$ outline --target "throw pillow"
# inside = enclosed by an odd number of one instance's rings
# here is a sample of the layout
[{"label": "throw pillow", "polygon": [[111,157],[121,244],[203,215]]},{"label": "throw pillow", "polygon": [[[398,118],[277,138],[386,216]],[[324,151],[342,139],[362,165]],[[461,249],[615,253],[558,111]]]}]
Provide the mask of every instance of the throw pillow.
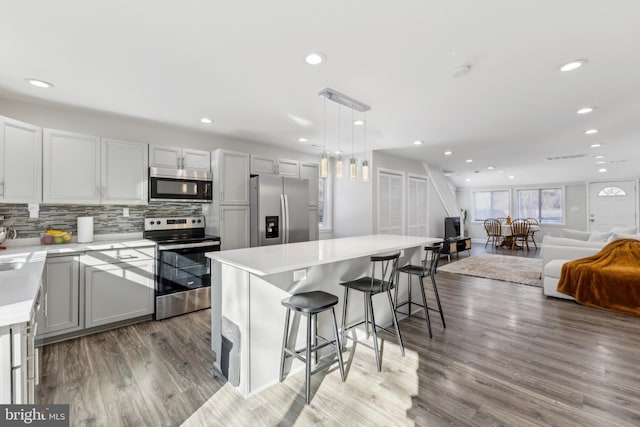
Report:
[{"label": "throw pillow", "polygon": [[622,234],[628,234],[632,235],[638,233],[638,228],[634,226],[632,227],[618,226],[616,226],[611,229],[612,232]]},{"label": "throw pillow", "polygon": [[611,232],[592,232],[587,241],[592,242],[607,242],[608,240],[612,234]]},{"label": "throw pillow", "polygon": [[587,241],[591,234],[590,232],[568,229],[562,229],[561,232],[561,237],[566,238],[574,239],[583,241]]},{"label": "throw pillow", "polygon": [[640,234],[630,234],[616,233],[612,233],[612,234],[608,241],[609,242],[620,239],[629,239],[640,240]]}]

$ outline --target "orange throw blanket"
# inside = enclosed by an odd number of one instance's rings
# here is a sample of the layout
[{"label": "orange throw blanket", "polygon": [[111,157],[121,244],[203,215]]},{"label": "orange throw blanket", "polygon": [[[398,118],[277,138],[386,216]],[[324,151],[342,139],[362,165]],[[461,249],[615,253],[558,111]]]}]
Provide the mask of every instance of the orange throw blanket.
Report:
[{"label": "orange throw blanket", "polygon": [[557,289],[558,291],[574,297],[577,302],[585,305],[640,317],[640,241],[629,239],[614,240],[607,245],[598,253],[592,256],[567,262],[563,265]]}]

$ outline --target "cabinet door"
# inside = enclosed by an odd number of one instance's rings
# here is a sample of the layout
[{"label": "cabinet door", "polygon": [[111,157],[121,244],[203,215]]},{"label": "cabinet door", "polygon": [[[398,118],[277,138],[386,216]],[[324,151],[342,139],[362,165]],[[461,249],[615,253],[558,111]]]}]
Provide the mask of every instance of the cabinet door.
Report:
[{"label": "cabinet door", "polygon": [[146,204],[148,200],[148,145],[143,143],[106,138],[102,138],[102,154],[101,158],[102,168],[102,202],[110,204]]},{"label": "cabinet door", "polygon": [[12,400],[12,382],[11,349],[11,329],[8,327],[0,327],[0,404],[10,404]]},{"label": "cabinet door", "polygon": [[217,165],[218,169],[216,172],[219,178],[220,198],[220,203],[230,205],[242,205],[249,204],[249,199],[250,195],[249,188],[250,183],[249,178],[250,173],[249,168],[249,155],[245,153],[222,150],[217,151],[218,158]]},{"label": "cabinet door", "polygon": [[180,147],[158,146],[151,145],[149,148],[149,166],[161,168],[170,168],[172,169],[181,168],[182,150]]},{"label": "cabinet door", "polygon": [[194,169],[201,170],[209,172],[211,171],[211,164],[210,152],[190,149],[186,148],[182,150],[182,169]]},{"label": "cabinet door", "polygon": [[8,203],[39,203],[42,198],[42,130],[29,124],[6,118],[0,117],[0,201]]},{"label": "cabinet door", "polygon": [[309,206],[317,206],[319,203],[319,165],[312,163],[301,163],[300,166],[300,179],[308,179],[309,189]]},{"label": "cabinet door", "polygon": [[220,226],[221,248],[223,250],[246,248],[250,246],[250,206],[220,206]]},{"label": "cabinet door", "polygon": [[52,336],[80,329],[81,325],[79,313],[79,256],[65,256],[61,257],[52,257],[47,259],[43,276],[44,304],[43,317],[40,322],[40,333],[44,336]]},{"label": "cabinet door", "polygon": [[127,262],[85,267],[85,324],[87,328],[111,323],[154,313],[154,260],[149,260]]},{"label": "cabinet door", "polygon": [[278,175],[299,178],[299,162],[295,160],[283,159],[277,159],[277,169]]},{"label": "cabinet door", "polygon": [[251,155],[251,174],[259,174],[257,175],[266,174],[276,174],[276,160],[271,158],[263,157],[261,156]]},{"label": "cabinet door", "polygon": [[319,232],[318,211],[318,207],[309,207],[309,240],[311,241],[319,239]]},{"label": "cabinet door", "polygon": [[95,204],[100,203],[100,142],[99,137],[49,129],[45,129],[43,144],[43,203],[62,203]]}]

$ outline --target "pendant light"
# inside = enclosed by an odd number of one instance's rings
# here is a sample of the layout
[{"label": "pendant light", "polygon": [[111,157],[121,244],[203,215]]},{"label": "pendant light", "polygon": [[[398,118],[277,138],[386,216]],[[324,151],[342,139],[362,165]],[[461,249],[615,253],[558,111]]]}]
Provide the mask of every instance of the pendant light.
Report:
[{"label": "pendant light", "polygon": [[339,179],[343,178],[343,171],[344,167],[343,156],[341,149],[341,112],[341,108],[342,107],[338,106],[338,151],[336,152],[335,175]]},{"label": "pendant light", "polygon": [[352,155],[350,159],[349,168],[349,174],[350,180],[355,181],[357,177],[357,162],[354,156],[354,138],[353,109],[352,111],[352,121],[351,119],[352,125],[351,124],[352,130],[352,142]]},{"label": "pendant light", "polygon": [[366,111],[364,114],[364,126],[363,131],[364,135],[363,139],[364,143],[363,146],[364,146],[363,150],[364,150],[363,156],[362,167],[362,181],[364,182],[368,182],[369,180],[369,168],[366,151],[366,128],[367,124],[366,115]]},{"label": "pendant light", "polygon": [[326,178],[329,173],[329,164],[328,153],[326,149],[326,97],[323,104],[324,119],[324,123],[323,146],[323,151],[321,155],[320,166],[319,176],[322,178]]}]

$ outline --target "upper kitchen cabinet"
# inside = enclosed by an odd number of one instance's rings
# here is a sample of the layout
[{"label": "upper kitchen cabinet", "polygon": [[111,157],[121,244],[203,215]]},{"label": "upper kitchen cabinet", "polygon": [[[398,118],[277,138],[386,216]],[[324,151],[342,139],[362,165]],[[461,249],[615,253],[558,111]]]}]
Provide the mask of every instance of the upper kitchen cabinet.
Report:
[{"label": "upper kitchen cabinet", "polygon": [[210,163],[211,161],[209,152],[178,147],[160,146],[151,145],[149,155],[149,166],[154,167],[162,168],[203,170],[204,171],[210,172]]},{"label": "upper kitchen cabinet", "polygon": [[0,117],[0,202],[11,203],[39,203],[42,198],[42,130],[37,127],[8,118]]},{"label": "upper kitchen cabinet", "polygon": [[43,136],[43,203],[52,203],[96,204],[100,202],[100,193],[101,189],[100,178],[100,137],[50,129],[44,129]]},{"label": "upper kitchen cabinet", "polygon": [[219,190],[218,201],[223,205],[247,205],[250,203],[249,170],[250,159],[247,153],[238,152],[220,149],[213,152],[213,160],[214,180]]},{"label": "upper kitchen cabinet", "polygon": [[146,204],[148,200],[148,145],[144,143],[107,138],[102,138],[101,159],[101,179],[102,187],[101,194],[103,203],[114,204]]},{"label": "upper kitchen cabinet", "polygon": [[309,189],[308,193],[309,197],[309,206],[317,206],[319,203],[319,165],[314,163],[300,163],[300,179],[308,179]]},{"label": "upper kitchen cabinet", "polygon": [[297,160],[283,159],[276,159],[255,155],[251,155],[251,174],[258,174],[256,175],[265,174],[278,175],[292,177],[299,177],[299,171],[300,165]]}]

